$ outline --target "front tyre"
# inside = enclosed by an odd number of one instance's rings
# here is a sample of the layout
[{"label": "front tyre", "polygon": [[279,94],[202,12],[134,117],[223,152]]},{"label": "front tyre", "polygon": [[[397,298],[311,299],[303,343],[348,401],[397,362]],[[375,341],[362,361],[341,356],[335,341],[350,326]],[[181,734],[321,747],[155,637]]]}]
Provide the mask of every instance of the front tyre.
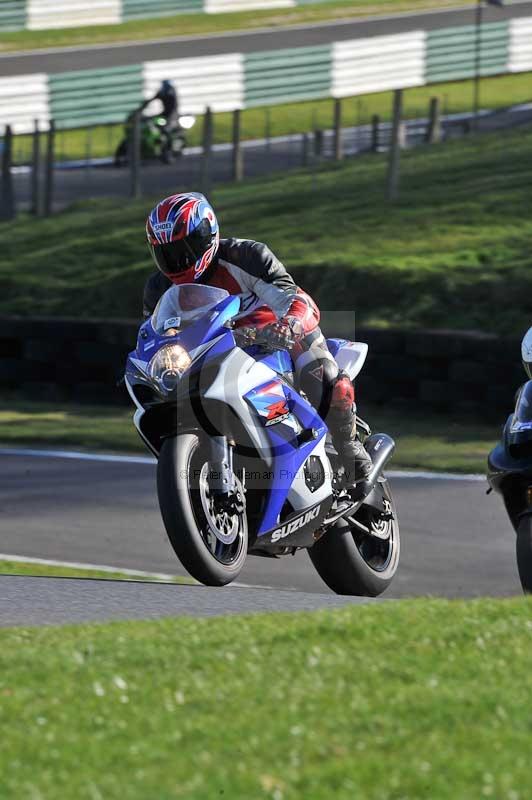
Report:
[{"label": "front tyre", "polygon": [[517,565],[521,584],[525,593],[532,593],[532,516],[528,515],[521,519],[517,529],[516,548]]},{"label": "front tyre", "polygon": [[345,532],[340,528],[333,527],[309,549],[309,555],[315,568],[324,582],[337,594],[372,597],[380,595],[390,584],[397,570],[400,552],[400,539],[399,528],[395,506],[388,483],[380,483],[387,512],[382,515],[364,505],[357,513],[356,519],[367,529],[378,535],[367,534],[358,528]]},{"label": "front tyre", "polygon": [[[214,586],[226,585],[236,579],[242,568],[247,554],[248,534],[246,512],[230,508],[220,508],[209,490],[208,475],[208,439],[188,432],[165,440],[161,449],[157,469],[157,483],[159,503],[165,527],[174,551],[185,568],[193,577],[205,585]],[[242,488],[235,476],[236,484],[242,492]]]}]

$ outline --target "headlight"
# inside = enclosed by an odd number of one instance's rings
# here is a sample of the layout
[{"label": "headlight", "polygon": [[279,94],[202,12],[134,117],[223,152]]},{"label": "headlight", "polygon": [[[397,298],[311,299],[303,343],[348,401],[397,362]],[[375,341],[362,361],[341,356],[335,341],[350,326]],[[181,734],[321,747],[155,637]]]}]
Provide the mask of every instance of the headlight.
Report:
[{"label": "headlight", "polygon": [[179,117],[179,123],[182,128],[186,130],[191,128],[195,123],[196,119],[195,116],[189,115],[186,115]]},{"label": "headlight", "polygon": [[157,352],[150,362],[149,367],[149,374],[166,392],[170,392],[175,388],[180,377],[189,367],[191,363],[191,358],[185,349],[179,345],[176,344],[163,347]]}]

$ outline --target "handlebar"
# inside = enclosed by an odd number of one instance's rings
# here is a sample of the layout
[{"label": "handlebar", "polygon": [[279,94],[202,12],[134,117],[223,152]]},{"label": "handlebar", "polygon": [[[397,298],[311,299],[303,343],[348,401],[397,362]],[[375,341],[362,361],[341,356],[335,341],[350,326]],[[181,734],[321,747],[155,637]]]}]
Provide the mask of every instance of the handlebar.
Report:
[{"label": "handlebar", "polygon": [[268,335],[268,328],[257,329],[252,327],[244,327],[240,328],[235,328],[233,331],[238,346],[245,347],[253,345],[257,345],[272,351],[289,349],[295,345],[295,339],[291,338],[281,342],[274,336]]}]

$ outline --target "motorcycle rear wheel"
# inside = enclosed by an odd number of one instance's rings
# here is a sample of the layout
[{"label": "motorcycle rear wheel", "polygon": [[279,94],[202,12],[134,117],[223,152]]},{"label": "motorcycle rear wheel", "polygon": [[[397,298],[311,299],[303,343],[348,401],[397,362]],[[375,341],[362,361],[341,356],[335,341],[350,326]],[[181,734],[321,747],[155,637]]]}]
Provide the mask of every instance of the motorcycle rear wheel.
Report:
[{"label": "motorcycle rear wheel", "polygon": [[248,531],[246,512],[237,513],[216,511],[214,501],[210,495],[207,478],[208,460],[207,438],[189,432],[165,440],[160,452],[157,468],[157,484],[159,503],[166,531],[175,553],[185,568],[195,579],[208,586],[223,586],[235,580],[243,567],[247,553]]},{"label": "motorcycle rear wheel", "polygon": [[527,515],[521,519],[517,529],[516,546],[516,554],[518,570],[523,592],[532,594],[532,516]]},{"label": "motorcycle rear wheel", "polygon": [[387,540],[357,532],[343,531],[341,527],[334,526],[308,550],[309,555],[314,566],[322,579],[333,592],[342,595],[373,597],[381,595],[390,584],[397,570],[400,553],[400,538],[398,520],[394,502],[387,480],[382,485],[383,495],[390,507],[391,519],[387,520],[375,517],[373,523],[381,532],[384,524],[388,526],[389,537]]}]

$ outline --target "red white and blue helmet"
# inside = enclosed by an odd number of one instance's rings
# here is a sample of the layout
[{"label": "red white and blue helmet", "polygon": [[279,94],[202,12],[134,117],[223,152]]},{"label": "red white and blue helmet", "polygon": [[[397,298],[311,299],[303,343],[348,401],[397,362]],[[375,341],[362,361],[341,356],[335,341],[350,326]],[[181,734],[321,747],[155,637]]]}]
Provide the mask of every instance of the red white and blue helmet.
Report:
[{"label": "red white and blue helmet", "polygon": [[175,194],[164,199],[152,210],[147,219],[146,230],[149,248],[158,269],[175,283],[191,283],[199,279],[211,263],[218,249],[219,241],[219,227],[213,209],[202,194],[194,192]]}]

